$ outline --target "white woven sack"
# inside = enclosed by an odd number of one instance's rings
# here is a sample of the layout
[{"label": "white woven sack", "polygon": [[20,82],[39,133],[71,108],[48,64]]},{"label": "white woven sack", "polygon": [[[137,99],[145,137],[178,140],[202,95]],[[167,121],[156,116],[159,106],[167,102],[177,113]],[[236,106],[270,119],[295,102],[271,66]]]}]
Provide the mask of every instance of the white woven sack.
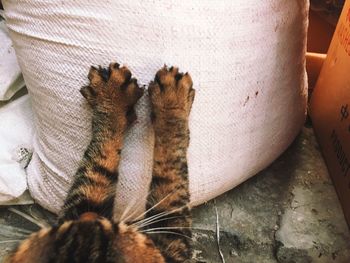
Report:
[{"label": "white woven sack", "polygon": [[0,21],[0,101],[4,101],[8,100],[18,91],[24,87],[24,81],[19,67],[17,61],[14,49],[10,38],[8,35],[8,31],[5,25],[5,21]]},{"label": "white woven sack", "polygon": [[29,96],[25,95],[0,107],[0,205],[6,204],[10,201],[13,203],[22,203],[21,200],[14,200],[19,197],[20,197],[27,188],[25,168],[29,161],[32,149],[32,138],[34,133],[33,120]]},{"label": "white woven sack", "polygon": [[[116,1],[84,0],[7,0],[3,1],[7,23],[31,98],[36,121],[36,132],[33,158],[28,169],[28,184],[32,195],[42,205],[55,213],[59,210],[91,135],[91,113],[79,90],[81,86],[87,83],[87,74],[91,64],[107,66],[111,60],[127,64],[141,84],[148,84],[156,72],[163,64],[179,66],[181,70],[190,72],[197,92],[190,119],[191,139],[188,155],[192,204],[197,205],[232,188],[263,169],[279,156],[294,139],[304,121],[306,105],[306,89],[304,61],[308,4],[308,0],[221,0],[217,1],[207,0],[120,0]],[[120,166],[121,175],[118,187],[117,215],[127,204],[141,207],[148,190],[151,174],[153,143],[153,132],[150,124],[148,99],[145,95],[137,107],[138,121],[127,135]]]}]

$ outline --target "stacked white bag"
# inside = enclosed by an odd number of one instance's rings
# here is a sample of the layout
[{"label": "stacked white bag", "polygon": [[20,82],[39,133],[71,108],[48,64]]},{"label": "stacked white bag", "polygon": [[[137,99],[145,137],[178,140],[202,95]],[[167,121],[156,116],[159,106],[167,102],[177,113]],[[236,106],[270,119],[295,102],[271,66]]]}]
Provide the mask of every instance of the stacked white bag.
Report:
[{"label": "stacked white bag", "polygon": [[[127,64],[141,84],[148,84],[156,72],[163,64],[179,66],[181,70],[190,72],[197,92],[190,119],[191,141],[188,154],[192,202],[195,206],[232,188],[263,169],[279,156],[294,139],[303,123],[306,110],[306,96],[305,53],[308,6],[308,0],[222,0],[218,1],[206,0],[132,0],[107,1],[93,0],[69,0],[65,1],[51,0],[3,0],[7,22],[31,98],[35,117],[34,155],[28,169],[28,181],[31,194],[42,205],[55,213],[59,210],[91,135],[90,126],[91,112],[79,92],[80,87],[87,83],[87,75],[90,64],[107,66],[111,60]],[[153,132],[150,124],[148,99],[145,95],[137,107],[138,121],[127,134],[120,167],[121,176],[118,188],[117,213],[121,212],[128,204],[140,208],[147,193],[151,175],[153,139]]]},{"label": "stacked white bag", "polygon": [[31,202],[22,195],[27,188],[25,168],[30,158],[31,154],[33,131],[33,120],[29,97],[29,95],[19,96],[25,94],[24,90],[19,93],[16,93],[24,87],[24,81],[18,65],[14,49],[7,29],[4,21],[0,18],[0,204],[21,204]]},{"label": "stacked white bag", "polygon": [[1,19],[1,12],[0,14],[0,101],[6,101],[12,98],[17,91],[24,87],[24,81],[16,58],[14,49],[4,20]]}]

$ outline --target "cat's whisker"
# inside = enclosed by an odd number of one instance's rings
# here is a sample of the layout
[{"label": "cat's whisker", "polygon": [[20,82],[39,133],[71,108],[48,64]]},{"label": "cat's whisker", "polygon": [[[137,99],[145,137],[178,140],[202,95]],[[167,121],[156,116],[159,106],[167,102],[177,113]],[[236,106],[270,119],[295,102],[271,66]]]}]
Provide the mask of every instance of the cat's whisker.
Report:
[{"label": "cat's whisker", "polygon": [[[135,207],[135,205],[139,199],[135,198],[131,203],[130,207],[129,204],[126,209],[127,210],[131,211],[129,210],[132,208],[134,208],[134,211],[129,215],[125,217],[127,218],[123,218],[123,215],[126,214],[125,210],[120,218],[120,221],[125,223],[129,221],[139,210],[140,207],[148,204],[149,203],[149,199],[148,201],[146,197],[145,203],[141,202]],[[154,189],[149,189],[148,194],[149,197],[154,191]],[[136,219],[132,221],[137,221],[137,219]],[[137,218],[138,218],[141,216],[139,215]],[[130,208],[128,208],[129,206]]]},{"label": "cat's whisker", "polygon": [[[145,214],[145,212],[141,212],[141,214],[136,217],[138,218],[133,219],[133,218],[138,212],[142,205],[143,207],[142,211],[145,211],[145,206],[147,206],[148,200],[145,200],[145,202],[139,202],[139,203],[136,207],[132,207],[134,208],[134,211],[123,220],[123,222],[129,222],[127,221],[132,220],[132,222],[138,222],[140,221],[139,218],[144,216]],[[142,220],[145,218],[140,219]],[[136,201],[137,203],[137,198]]]},{"label": "cat's whisker", "polygon": [[158,220],[156,220],[146,223],[139,225],[135,224],[136,227],[137,225],[138,229],[141,229],[152,224],[158,223],[164,221],[173,219],[182,218],[181,216],[174,216],[172,217],[168,217],[162,218]]},{"label": "cat's whisker", "polygon": [[144,219],[136,221],[139,223],[143,223],[153,219],[153,218],[158,216],[163,215],[169,212],[170,211],[164,211],[162,212],[149,217],[144,218]]},{"label": "cat's whisker", "polygon": [[148,209],[144,212],[139,215],[135,220],[138,220],[148,213],[148,212],[152,210],[162,203],[163,202],[168,198],[170,197],[173,192],[170,193],[163,198],[157,203]]},{"label": "cat's whisker", "polygon": [[143,224],[148,223],[152,223],[153,220],[157,220],[157,219],[167,215],[171,213],[169,211],[165,211],[163,212],[162,212],[158,214],[152,216],[138,222],[139,223]]},{"label": "cat's whisker", "polygon": [[171,214],[175,213],[184,209],[184,208],[188,206],[187,205],[171,210],[162,212],[154,215],[138,222],[139,223],[143,224],[147,223],[148,224],[152,224],[152,221],[156,220],[160,218],[168,215]]},{"label": "cat's whisker", "polygon": [[[149,221],[150,219],[154,219],[156,220],[158,218],[153,218],[160,214],[157,214],[150,217],[144,218],[140,220],[137,219],[143,216],[148,212],[146,210],[144,213],[140,215],[131,223],[129,221],[128,225],[131,226],[133,226],[139,229],[151,224],[166,220],[168,220],[165,218],[158,221],[152,222],[146,222]],[[134,212],[126,217],[127,218],[122,218],[124,214],[126,214],[124,210],[123,214],[120,220],[122,222],[128,222],[129,219],[133,217],[133,215],[137,212],[139,207],[143,205],[142,201],[134,210]],[[130,212],[130,209],[133,208],[137,201],[137,199],[133,199],[135,200],[132,203],[131,208],[128,209]],[[150,202],[146,200],[146,204]],[[153,189],[149,192],[152,193]],[[181,209],[187,206],[188,205],[184,206]],[[173,219],[175,217],[173,217],[169,219]],[[172,191],[169,195],[173,193]],[[151,210],[151,209],[152,208],[148,209]],[[196,193],[198,192],[193,192]]]},{"label": "cat's whisker", "polygon": [[[158,214],[154,216],[153,217],[146,220],[146,219],[142,221],[136,223],[139,229],[152,224],[156,223],[158,221],[164,221],[166,220],[166,216],[170,214],[170,213],[163,212],[163,213]],[[181,218],[181,216],[178,216],[178,218]],[[161,220],[158,220],[159,219]]]},{"label": "cat's whisker", "polygon": [[131,209],[135,207],[135,203],[136,205],[138,200],[136,197],[129,206],[129,203],[128,205],[125,209],[120,217],[120,222],[127,222],[136,212],[134,211],[137,211],[140,205],[137,206],[133,212],[129,215],[127,215]]},{"label": "cat's whisker", "polygon": [[136,218],[135,221],[139,220],[141,218],[149,212],[160,205],[163,202],[170,197],[171,197],[172,193],[173,195],[174,193],[177,189],[178,188],[174,188],[174,190],[172,191],[164,197],[154,205],[148,209]]}]

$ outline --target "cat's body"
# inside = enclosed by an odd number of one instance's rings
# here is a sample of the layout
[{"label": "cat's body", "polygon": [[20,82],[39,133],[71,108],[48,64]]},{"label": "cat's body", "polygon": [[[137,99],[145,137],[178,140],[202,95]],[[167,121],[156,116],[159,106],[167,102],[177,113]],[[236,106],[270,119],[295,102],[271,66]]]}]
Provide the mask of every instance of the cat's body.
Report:
[{"label": "cat's body", "polygon": [[121,67],[116,63],[112,63],[108,69],[91,67],[89,74],[90,85],[81,89],[81,93],[87,100],[93,110],[92,127],[92,138],[83,158],[65,202],[57,225],[35,233],[19,245],[6,262],[11,263],[28,262],[26,263],[73,262],[80,263],[97,262],[143,263],[184,262],[191,259],[191,217],[188,205],[189,201],[188,176],[186,153],[189,141],[188,117],[194,97],[191,76],[180,74],[177,68],[163,68],[157,72],[154,82],[150,82],[149,91],[152,107],[152,120],[155,132],[154,162],[152,182],[150,188],[145,219],[138,222],[113,222],[113,211],[116,185],[118,180],[118,168],[123,141],[123,136],[127,128],[136,118],[134,106],[143,93],[126,67]]}]

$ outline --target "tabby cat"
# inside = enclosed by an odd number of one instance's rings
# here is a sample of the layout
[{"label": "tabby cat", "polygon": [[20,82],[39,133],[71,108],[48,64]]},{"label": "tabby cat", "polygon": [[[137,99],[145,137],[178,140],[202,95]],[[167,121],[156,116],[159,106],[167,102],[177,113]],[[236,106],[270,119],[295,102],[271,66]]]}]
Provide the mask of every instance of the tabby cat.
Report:
[{"label": "tabby cat", "polygon": [[5,262],[11,263],[24,262],[32,263],[61,262],[105,262],[142,263],[184,262],[191,261],[191,214],[188,205],[190,197],[189,192],[187,163],[186,154],[189,142],[188,118],[195,93],[190,75],[180,73],[174,66],[169,69],[165,66],[158,71],[148,90],[152,108],[152,121],[155,133],[153,175],[144,219],[136,222],[113,222],[113,211],[116,185],[118,181],[118,167],[123,141],[123,136],[129,126],[136,118],[134,106],[144,93],[127,67],[121,67],[116,63],[111,63],[108,68],[91,67],[88,77],[91,84],[82,88],[81,92],[92,109],[92,139],[84,154],[81,164],[75,175],[74,180],[59,217],[57,225],[39,230],[21,243]]}]

